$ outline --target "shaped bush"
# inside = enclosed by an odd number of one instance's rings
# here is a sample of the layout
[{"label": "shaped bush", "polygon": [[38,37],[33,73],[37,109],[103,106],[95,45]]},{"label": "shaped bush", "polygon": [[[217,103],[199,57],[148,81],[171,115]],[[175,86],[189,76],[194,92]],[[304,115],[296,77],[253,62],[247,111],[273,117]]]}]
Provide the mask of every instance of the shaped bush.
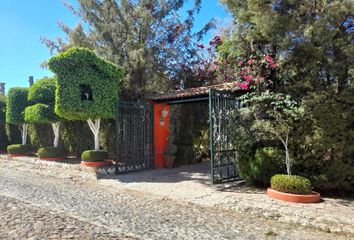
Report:
[{"label": "shaped bush", "polygon": [[24,117],[24,111],[27,106],[29,106],[28,97],[28,88],[10,88],[8,94],[8,99],[6,107],[6,122],[10,124],[19,125],[22,136],[22,145],[26,145],[27,139],[28,125]]},{"label": "shaped bush", "polygon": [[6,122],[5,114],[6,110],[6,98],[4,95],[0,94],[0,150],[5,150],[8,144],[8,139],[6,134],[6,130],[5,126]]},{"label": "shaped bush", "polygon": [[276,190],[282,192],[296,194],[308,194],[312,192],[312,186],[310,180],[304,177],[293,175],[292,176],[281,174],[276,174],[278,175],[274,175],[271,179],[271,187]]},{"label": "shaped bush", "polygon": [[31,148],[29,145],[13,144],[14,145],[9,145],[7,148],[8,153],[11,154],[21,154],[25,155],[30,153],[32,149]]},{"label": "shaped bush", "polygon": [[59,118],[54,112],[55,96],[56,86],[56,82],[55,78],[43,78],[35,83],[30,87],[28,95],[28,101],[32,102],[37,104],[30,106],[25,109],[25,118],[26,122],[30,123],[39,124],[51,124],[54,134],[54,141],[53,143],[54,147],[58,147],[59,143]]},{"label": "shaped bush", "polygon": [[45,148],[40,148],[37,153],[40,158],[56,158],[65,157],[67,153],[65,149],[60,148],[56,147],[43,147]]},{"label": "shaped bush", "polygon": [[105,160],[108,159],[108,153],[109,152],[105,151],[88,150],[83,152],[81,157],[83,161],[90,162],[100,162]]},{"label": "shaped bush", "polygon": [[93,52],[88,49],[82,48],[72,48],[55,56],[48,61],[49,69],[53,71],[58,77],[57,85],[55,111],[59,116],[71,120],[86,120],[90,128],[94,135],[95,145],[95,150],[99,150],[100,145],[99,141],[100,119],[109,119],[115,117],[116,109],[116,102],[118,98],[118,92],[120,83],[123,73],[122,69],[111,63],[97,57]]}]

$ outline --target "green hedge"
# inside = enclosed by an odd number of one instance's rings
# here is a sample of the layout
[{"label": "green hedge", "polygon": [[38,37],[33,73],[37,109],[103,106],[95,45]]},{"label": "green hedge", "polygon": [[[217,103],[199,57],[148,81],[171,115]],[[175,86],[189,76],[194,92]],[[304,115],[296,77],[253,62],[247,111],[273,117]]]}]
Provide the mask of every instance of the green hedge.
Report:
[{"label": "green hedge", "polygon": [[6,97],[1,94],[0,95],[0,150],[5,150],[9,143],[8,136],[7,138],[6,131],[6,120],[5,116],[6,108]]},{"label": "green hedge", "polygon": [[83,152],[81,157],[83,161],[90,162],[101,162],[107,159],[108,159],[109,156],[107,151],[101,150],[97,151],[93,150],[88,150]]},{"label": "green hedge", "polygon": [[66,150],[62,148],[48,147],[42,147],[44,148],[40,148],[37,153],[40,158],[56,158],[65,157],[67,154]]},{"label": "green hedge", "polygon": [[14,145],[9,145],[7,148],[8,153],[11,154],[30,154],[32,150],[32,147],[29,145],[13,144]]},{"label": "green hedge", "polygon": [[55,113],[54,114],[54,109],[52,106],[40,103],[34,105],[26,107],[25,112],[25,121],[29,123],[42,124],[48,124],[59,121],[59,119]]},{"label": "green hedge", "polygon": [[[106,119],[115,117],[116,107],[120,82],[124,72],[119,67],[96,56],[91,50],[83,48],[72,48],[64,52],[60,53],[49,60],[48,65],[50,70],[57,74],[58,78],[57,84],[55,112],[61,117],[71,120]],[[85,93],[91,93],[89,99],[86,99]]]},{"label": "green hedge", "polygon": [[46,77],[35,82],[29,89],[28,96],[28,100],[34,103],[41,103],[49,105],[54,106],[55,102],[56,81],[56,79],[54,78],[50,78]]},{"label": "green hedge", "polygon": [[18,87],[16,88],[10,88],[8,94],[7,98],[8,97],[6,109],[6,122],[11,124],[20,125],[24,123],[24,111],[26,107],[30,105],[27,99],[28,97],[28,88],[22,88]]},{"label": "green hedge", "polygon": [[312,186],[310,180],[304,177],[300,176],[294,176],[296,175],[290,176],[282,174],[276,174],[278,175],[274,175],[271,179],[271,187],[276,190],[282,192],[296,194],[308,194],[312,192]]},{"label": "green hedge", "polygon": [[240,152],[238,157],[239,161],[239,166],[242,177],[250,184],[255,186],[266,187],[270,186],[270,180],[273,175],[281,173],[285,173],[285,162],[284,155],[283,151],[277,148],[273,147],[265,147],[263,148],[259,148],[254,152],[251,151],[247,152]]}]

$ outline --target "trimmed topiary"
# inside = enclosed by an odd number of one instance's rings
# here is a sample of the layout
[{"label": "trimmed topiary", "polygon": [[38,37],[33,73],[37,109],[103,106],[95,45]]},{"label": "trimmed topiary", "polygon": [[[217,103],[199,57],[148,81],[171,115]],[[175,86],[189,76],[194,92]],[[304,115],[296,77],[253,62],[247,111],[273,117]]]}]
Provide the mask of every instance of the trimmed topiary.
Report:
[{"label": "trimmed topiary", "polygon": [[123,75],[123,70],[114,64],[100,58],[92,51],[86,48],[79,48],[73,47],[51,58],[48,62],[49,69],[55,73],[58,77],[57,84],[55,111],[59,116],[69,120],[86,120],[94,136],[95,145],[94,149],[99,151],[100,147],[99,141],[100,119],[110,119],[115,118],[116,110],[116,103],[118,99],[119,86]]},{"label": "trimmed topiary", "polygon": [[66,150],[62,148],[54,147],[42,147],[44,148],[40,148],[37,153],[40,158],[61,158],[66,156],[67,154]]},{"label": "trimmed topiary", "polygon": [[88,162],[102,162],[106,160],[109,156],[107,151],[101,150],[96,151],[94,150],[88,150],[83,152],[81,157],[83,161]]},{"label": "trimmed topiary", "polygon": [[295,194],[310,194],[312,191],[312,185],[309,179],[306,178],[301,176],[290,175],[280,174],[276,174],[278,175],[274,175],[271,179],[271,188],[281,192]]},{"label": "trimmed topiary", "polygon": [[26,107],[30,105],[30,104],[27,98],[28,98],[28,88],[22,88],[18,87],[16,88],[10,88],[8,94],[8,98],[6,108],[6,121],[7,123],[16,125],[20,126],[21,131],[22,135],[22,145],[26,145],[27,139],[28,125],[25,120],[24,117],[24,111]]},{"label": "trimmed topiary", "polygon": [[116,102],[118,98],[118,91],[123,72],[121,68],[96,56],[96,54],[90,50],[85,48],[72,48],[51,58],[48,62],[49,69],[58,75],[58,82],[56,94],[56,113],[60,116],[69,120],[105,119],[114,118],[116,110]]},{"label": "trimmed topiary", "polygon": [[25,109],[25,118],[26,122],[30,123],[39,124],[47,124],[58,121],[59,118],[57,116],[54,112],[54,108],[48,105],[39,103],[34,105],[30,106]]},{"label": "trimmed topiary", "polygon": [[59,116],[54,113],[55,96],[56,86],[56,78],[43,78],[35,83],[30,87],[28,95],[28,100],[36,104],[31,106],[26,107],[25,111],[25,121],[30,123],[39,124],[51,124],[53,129],[54,137],[53,146],[58,148],[59,142],[59,130],[60,126],[59,122],[60,120]]},{"label": "trimmed topiary", "polygon": [[28,145],[14,144],[13,145],[9,145],[7,148],[8,153],[11,154],[21,154],[25,155],[30,154],[32,150],[31,146]]}]

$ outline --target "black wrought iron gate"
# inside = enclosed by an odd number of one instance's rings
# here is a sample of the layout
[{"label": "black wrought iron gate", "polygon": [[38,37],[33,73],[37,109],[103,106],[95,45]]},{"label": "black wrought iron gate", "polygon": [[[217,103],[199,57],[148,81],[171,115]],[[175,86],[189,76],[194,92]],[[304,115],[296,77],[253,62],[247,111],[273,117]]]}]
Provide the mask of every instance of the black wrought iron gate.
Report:
[{"label": "black wrought iron gate", "polygon": [[153,105],[147,103],[131,102],[119,101],[118,106],[116,127],[117,131],[117,154],[116,173],[136,171],[153,168],[154,162],[154,136],[153,138],[154,110]]},{"label": "black wrought iron gate", "polygon": [[232,130],[235,126],[233,119],[239,108],[239,103],[231,93],[211,89],[209,92],[209,109],[210,137],[209,135],[210,142],[211,164],[211,174],[213,183],[218,183],[239,180],[240,178],[237,159],[237,152],[232,143]]}]

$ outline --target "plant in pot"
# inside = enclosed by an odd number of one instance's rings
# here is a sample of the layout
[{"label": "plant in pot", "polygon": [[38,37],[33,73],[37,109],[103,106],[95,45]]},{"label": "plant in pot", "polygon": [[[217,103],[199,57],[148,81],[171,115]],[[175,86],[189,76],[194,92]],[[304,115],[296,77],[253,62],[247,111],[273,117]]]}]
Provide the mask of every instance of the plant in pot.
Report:
[{"label": "plant in pot", "polygon": [[88,49],[84,48],[77,48],[73,47],[51,58],[48,62],[49,69],[57,75],[57,86],[55,106],[55,113],[68,120],[79,121],[87,121],[88,124],[94,136],[94,150],[85,151],[82,155],[82,165],[95,167],[107,164],[108,152],[100,149],[100,141],[99,137],[100,131],[101,119],[113,119],[116,115],[116,104],[121,80],[123,76],[123,70],[117,66],[98,57],[95,53]]},{"label": "plant in pot", "polygon": [[164,164],[166,168],[172,168],[174,165],[175,160],[177,151],[177,146],[175,144],[169,143],[167,147],[165,152],[164,153]]},{"label": "plant in pot", "polygon": [[281,174],[276,174],[271,179],[271,188],[267,188],[267,193],[269,197],[280,200],[289,202],[304,203],[314,203],[320,201],[320,194],[316,192],[312,191],[312,185],[309,179],[301,176]]}]

